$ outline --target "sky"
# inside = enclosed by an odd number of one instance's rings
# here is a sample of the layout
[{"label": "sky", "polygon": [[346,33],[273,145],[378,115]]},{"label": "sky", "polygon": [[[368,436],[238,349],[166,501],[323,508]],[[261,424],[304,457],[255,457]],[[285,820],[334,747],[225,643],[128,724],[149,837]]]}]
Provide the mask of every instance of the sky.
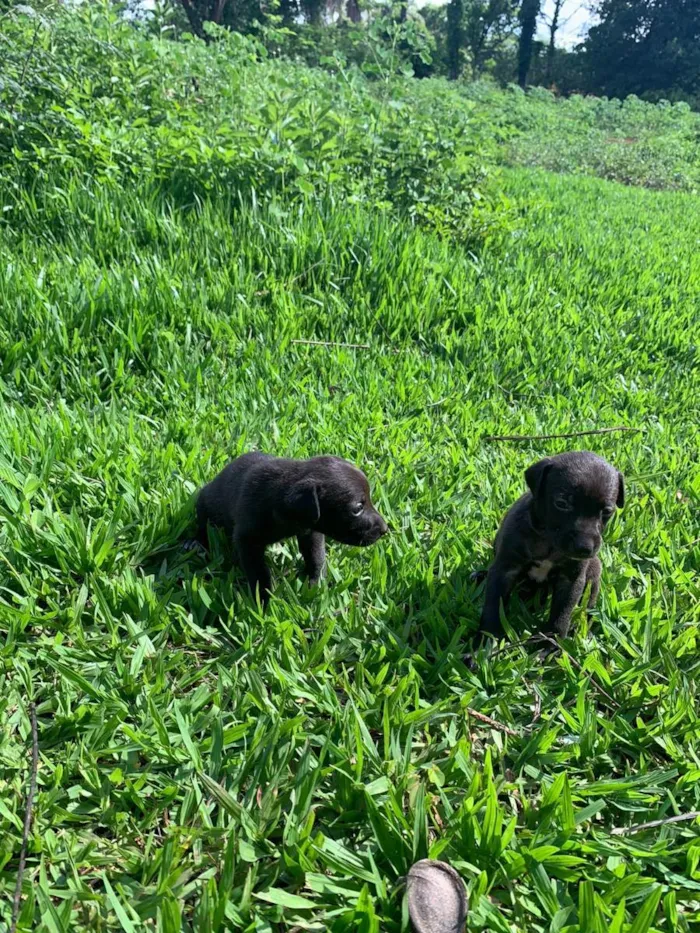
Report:
[{"label": "sky", "polygon": [[[557,44],[566,47],[575,45],[584,35],[592,21],[592,15],[587,3],[580,0],[565,0],[560,14],[560,24],[557,34]],[[538,29],[538,38],[549,39],[547,24],[550,20],[554,7],[554,0],[543,0],[541,22]]]},{"label": "sky", "polygon": [[[560,15],[556,41],[558,46],[569,47],[576,45],[583,37],[592,21],[592,16],[589,6],[590,0],[564,0]],[[543,0],[537,36],[544,41],[549,41],[548,25],[555,5],[554,0]],[[440,5],[447,2],[447,0],[416,0],[416,6],[420,8],[428,3],[432,5]]]}]

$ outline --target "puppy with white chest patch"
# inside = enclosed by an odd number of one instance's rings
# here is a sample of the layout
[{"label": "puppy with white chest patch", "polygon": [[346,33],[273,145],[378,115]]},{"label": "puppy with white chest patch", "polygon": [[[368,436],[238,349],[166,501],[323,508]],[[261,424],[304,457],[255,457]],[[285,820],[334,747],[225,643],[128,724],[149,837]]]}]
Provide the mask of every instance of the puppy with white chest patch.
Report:
[{"label": "puppy with white chest patch", "polygon": [[189,542],[190,547],[198,543],[206,549],[209,524],[222,528],[231,535],[239,559],[253,593],[259,592],[263,605],[267,602],[271,588],[271,575],[265,559],[266,547],[289,537],[296,537],[310,583],[317,584],[325,568],[325,536],[345,544],[364,547],[372,544],[388,532],[388,526],[371,502],[369,484],[363,472],[348,462],[336,457],[322,456],[306,460],[284,459],[258,452],[243,454],[232,462],[199,493],[196,505],[198,527],[197,542]]},{"label": "puppy with white chest patch", "polygon": [[498,638],[503,633],[499,608],[506,605],[510,594],[516,586],[524,584],[547,586],[552,592],[548,629],[563,637],[567,635],[573,611],[580,601],[587,585],[591,585],[589,609],[595,604],[600,588],[601,565],[598,555],[604,530],[616,508],[623,507],[625,495],[623,475],[601,457],[587,451],[575,451],[544,459],[533,465],[524,473],[529,490],[508,510],[496,538],[494,560],[487,573],[485,599],[480,626],[482,633]]}]

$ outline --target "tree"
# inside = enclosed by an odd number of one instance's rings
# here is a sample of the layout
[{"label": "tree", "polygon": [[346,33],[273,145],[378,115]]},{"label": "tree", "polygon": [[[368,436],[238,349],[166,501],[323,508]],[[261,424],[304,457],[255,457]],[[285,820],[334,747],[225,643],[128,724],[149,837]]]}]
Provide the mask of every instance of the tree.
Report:
[{"label": "tree", "polygon": [[346,7],[346,15],[351,22],[356,24],[360,23],[362,18],[360,6],[358,0],[347,0]]},{"label": "tree", "polygon": [[301,8],[304,14],[306,21],[312,25],[320,25],[322,21],[322,16],[325,6],[325,0],[301,0]]},{"label": "tree", "polygon": [[550,86],[553,80],[555,53],[555,42],[556,34],[559,24],[560,15],[564,0],[554,0],[554,8],[549,25],[549,41],[547,51],[547,58],[545,76],[545,83]]},{"label": "tree", "polygon": [[180,0],[180,4],[186,16],[193,34],[198,36],[204,38],[203,22],[210,17],[203,15],[205,12],[202,7],[209,7],[209,3],[199,3],[194,0]]},{"label": "tree", "polygon": [[448,77],[452,80],[456,80],[461,75],[461,65],[463,4],[462,0],[449,0],[447,8],[447,43]]},{"label": "tree", "polygon": [[421,14],[428,30],[435,39],[437,69],[444,68],[452,78],[463,73],[467,63],[472,71],[478,74],[487,69],[501,71],[505,80],[509,80],[513,62],[512,49],[507,48],[514,43],[518,16],[519,0],[460,0],[460,4],[434,5],[421,6]]},{"label": "tree", "polygon": [[297,0],[279,0],[278,15],[281,16],[283,24],[288,27],[292,25],[299,13],[299,5]]},{"label": "tree", "polygon": [[518,0],[469,0],[465,9],[463,25],[463,45],[468,52],[473,69],[477,73],[483,70],[488,60],[494,57],[514,34],[517,20]]},{"label": "tree", "polygon": [[245,31],[251,27],[255,21],[261,20],[263,16],[259,0],[179,0],[193,34],[206,39],[204,23],[210,22],[241,31]]},{"label": "tree", "polygon": [[613,96],[625,96],[632,93],[654,97],[700,95],[700,0],[619,0],[600,0],[595,8],[599,22],[590,29],[584,45],[584,60],[588,70],[591,90]]},{"label": "tree", "polygon": [[527,79],[532,59],[533,45],[537,21],[540,10],[540,0],[522,0],[519,17],[520,31],[518,54],[518,83],[524,89],[527,84]]}]

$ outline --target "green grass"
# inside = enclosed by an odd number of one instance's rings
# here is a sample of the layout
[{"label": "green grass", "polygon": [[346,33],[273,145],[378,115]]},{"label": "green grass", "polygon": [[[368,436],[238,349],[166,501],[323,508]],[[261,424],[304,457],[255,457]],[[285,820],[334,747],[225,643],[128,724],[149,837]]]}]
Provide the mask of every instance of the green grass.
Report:
[{"label": "green grass", "polygon": [[[472,899],[471,929],[525,931],[692,930],[700,917],[697,828],[686,822],[624,836],[614,830],[700,808],[697,698],[700,495],[697,345],[700,223],[693,198],[519,170],[505,180],[524,217],[506,244],[475,256],[443,240],[363,210],[230,210],[222,203],[189,213],[164,210],[136,189],[69,206],[62,231],[42,238],[4,230],[1,251],[3,376],[0,433],[2,520],[0,819],[0,914],[7,922],[16,873],[26,788],[30,700],[37,704],[41,758],[38,799],[25,879],[25,930],[401,929],[400,880],[413,860],[429,854],[449,859],[465,877]],[[607,536],[603,598],[589,630],[582,622],[563,655],[542,665],[533,652],[515,646],[471,673],[462,662],[481,604],[468,573],[485,562],[500,515],[522,488],[523,467],[564,443],[493,444],[484,434],[571,431],[621,424],[642,429],[585,441],[626,472],[629,501]],[[191,492],[239,451],[256,447],[295,457],[331,451],[362,464],[395,534],[369,551],[331,547],[328,585],[310,595],[297,580],[297,558],[285,547],[275,556],[276,596],[264,618],[253,607],[221,541],[209,566],[177,550]],[[294,345],[303,338],[370,343],[369,351]],[[497,719],[516,734],[504,735],[469,717],[468,706]],[[517,603],[509,622],[520,633],[537,624]]]},{"label": "green grass", "polygon": [[[413,861],[427,855],[450,860],[469,885],[472,929],[505,933],[690,933],[700,926],[700,846],[697,819],[623,833],[644,823],[700,810],[700,718],[697,711],[700,532],[700,213],[692,190],[697,153],[686,145],[696,117],[682,110],[548,99],[390,78],[368,84],[356,73],[333,75],[259,57],[260,49],[236,36],[210,47],[150,39],[88,4],[44,24],[13,17],[3,22],[6,80],[0,91],[0,928],[8,927],[18,867],[31,755],[30,703],[36,704],[41,762],[19,929],[40,931],[399,931],[407,928],[400,881]],[[516,643],[471,672],[463,662],[479,617],[482,596],[468,575],[486,564],[499,519],[521,489],[530,462],[573,445],[597,450],[626,474],[629,499],[607,533],[600,607],[546,663]],[[253,447],[293,457],[332,452],[361,464],[395,533],[367,551],[330,546],[328,582],[312,593],[298,580],[299,556],[287,545],[274,549],[275,597],[263,616],[251,602],[224,539],[217,539],[210,562],[179,549],[192,517],[191,495],[232,457]],[[600,139],[635,125],[656,143],[627,176],[627,151],[608,173],[596,162]],[[659,192],[520,166],[493,174],[494,143],[501,139],[502,159],[629,181],[687,190]],[[565,441],[489,442],[490,434],[549,434],[620,425],[640,430]],[[516,601],[509,616],[514,642],[536,629],[539,619]],[[298,340],[369,344],[368,350],[303,345]],[[547,143],[536,160],[517,156],[540,136]],[[471,709],[506,727],[490,728]]]}]

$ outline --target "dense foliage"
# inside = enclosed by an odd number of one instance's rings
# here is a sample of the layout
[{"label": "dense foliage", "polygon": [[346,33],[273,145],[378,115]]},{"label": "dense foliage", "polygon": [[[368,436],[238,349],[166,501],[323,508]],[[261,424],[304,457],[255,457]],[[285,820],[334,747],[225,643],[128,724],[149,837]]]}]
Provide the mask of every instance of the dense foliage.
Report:
[{"label": "dense foliage", "polygon": [[[575,0],[453,0],[417,4],[414,0],[211,0],[109,0],[113,9],[157,32],[165,28],[209,42],[220,28],[258,38],[273,55],[281,54],[321,66],[336,57],[364,67],[366,73],[381,73],[389,60],[418,77],[446,76],[454,80],[490,77],[503,85],[516,81],[523,87],[539,85],[563,94],[584,93],[622,98],[632,94],[647,100],[685,101],[697,109],[700,101],[700,0],[593,0],[583,32],[572,47],[572,36],[563,34],[563,27],[578,10]],[[32,0],[30,5],[13,0],[0,0],[0,10],[54,9],[60,0]],[[0,20],[0,35],[7,23]]]},{"label": "dense foliage", "polygon": [[625,0],[599,0],[596,9],[598,21],[591,27],[583,51],[583,66],[588,74],[587,88],[609,95],[645,94],[652,98],[688,99],[700,105],[700,0],[635,0],[634,4]]},{"label": "dense foliage", "polygon": [[[509,933],[691,933],[700,923],[698,648],[700,537],[699,419],[700,213],[697,209],[697,116],[684,107],[587,100],[404,77],[393,44],[366,45],[374,68],[369,77],[332,51],[325,71],[269,57],[272,41],[214,30],[209,40],[176,40],[124,22],[99,4],[36,15],[24,11],[3,18],[0,118],[0,927],[9,927],[29,781],[32,702],[38,723],[38,791],[23,880],[19,930],[41,933],[324,930],[398,933],[407,928],[400,881],[413,860],[428,855],[450,859],[469,885],[471,930]],[[529,462],[569,444],[584,444],[612,460],[627,476],[628,502],[607,535],[602,600],[589,624],[582,617],[562,653],[541,663],[531,646],[512,644],[471,672],[463,662],[482,601],[469,573],[486,562],[493,533]],[[362,464],[394,534],[370,550],[330,547],[329,581],[311,594],[299,580],[292,547],[275,549],[276,596],[264,616],[252,605],[221,536],[208,562],[181,550],[177,539],[191,525],[191,494],[232,456],[253,446],[296,457],[331,451]],[[535,437],[617,425],[639,430],[568,441]],[[515,641],[538,624],[530,609],[515,603],[509,616]],[[536,435],[520,445],[487,441],[487,435]]]},{"label": "dense foliage", "polygon": [[631,95],[623,101],[573,95],[569,98],[559,98],[543,88],[532,89],[527,95],[515,86],[504,92],[487,83],[474,83],[465,87],[464,93],[479,104],[476,112],[486,114],[492,125],[502,127],[509,141],[500,151],[501,159],[512,164],[537,166],[556,171],[590,174],[620,182],[654,188],[676,188],[697,192],[700,188],[700,117],[686,102],[651,104]]},{"label": "dense foliage", "polygon": [[334,74],[310,70],[300,65],[274,63],[256,40],[220,29],[209,31],[216,41],[178,43],[140,32],[105,4],[96,4],[77,15],[60,13],[52,18],[15,16],[6,24],[3,39],[6,77],[0,91],[4,115],[0,146],[0,167],[6,190],[5,221],[12,222],[28,197],[45,211],[48,222],[62,223],[65,191],[78,181],[91,194],[96,186],[119,185],[138,178],[158,193],[190,206],[200,197],[216,195],[240,200],[280,198],[285,202],[371,203],[377,211],[390,210],[463,240],[487,231],[493,222],[485,168],[495,144],[492,132],[476,117],[473,103],[455,91],[429,85],[414,87],[396,76],[390,59],[379,73],[382,80],[371,83],[339,66]]},{"label": "dense foliage", "polygon": [[260,23],[278,21],[291,29],[297,44],[318,60],[329,45],[355,55],[362,54],[360,37],[368,30],[412,23],[413,38],[419,36],[423,50],[418,56],[411,38],[401,44],[406,60],[413,63],[420,77],[426,74],[479,77],[487,74],[500,80],[554,86],[565,93],[582,92],[622,97],[632,93],[653,100],[682,99],[697,105],[700,100],[700,0],[592,0],[588,30],[575,48],[557,48],[561,27],[576,9],[569,0],[555,0],[547,5],[540,0],[450,0],[446,3],[411,5],[405,0],[285,0],[262,5],[259,0],[173,0],[162,5],[183,26],[204,37],[206,21],[243,31],[260,33]]}]

